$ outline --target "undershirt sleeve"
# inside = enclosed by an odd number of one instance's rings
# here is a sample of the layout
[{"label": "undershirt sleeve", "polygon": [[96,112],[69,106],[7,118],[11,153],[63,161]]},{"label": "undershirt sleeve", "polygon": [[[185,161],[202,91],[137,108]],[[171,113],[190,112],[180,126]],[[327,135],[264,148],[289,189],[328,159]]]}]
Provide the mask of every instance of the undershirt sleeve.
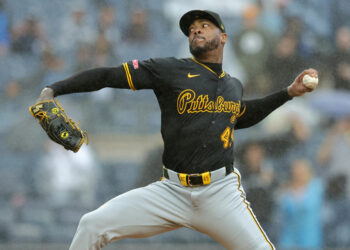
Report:
[{"label": "undershirt sleeve", "polygon": [[235,129],[241,129],[250,127],[260,122],[272,112],[286,102],[293,98],[288,95],[287,88],[262,98],[250,100],[243,100],[242,111],[237,120],[235,127]]},{"label": "undershirt sleeve", "polygon": [[56,96],[73,93],[83,92],[87,92],[96,91],[106,87],[117,88],[130,88],[128,83],[126,74],[123,66],[116,67],[104,67],[87,70],[79,73],[71,77],[61,81],[59,81],[47,86],[48,87],[54,90],[54,96]]}]

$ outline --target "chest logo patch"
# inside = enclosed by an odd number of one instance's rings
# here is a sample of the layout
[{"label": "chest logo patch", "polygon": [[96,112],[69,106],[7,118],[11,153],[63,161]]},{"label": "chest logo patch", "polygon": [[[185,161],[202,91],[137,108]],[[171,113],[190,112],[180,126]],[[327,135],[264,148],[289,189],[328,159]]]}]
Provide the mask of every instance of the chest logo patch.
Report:
[{"label": "chest logo patch", "polygon": [[187,73],[189,74],[187,75],[189,79],[190,78],[199,77],[200,75],[201,74],[196,74],[192,75],[191,73]]}]

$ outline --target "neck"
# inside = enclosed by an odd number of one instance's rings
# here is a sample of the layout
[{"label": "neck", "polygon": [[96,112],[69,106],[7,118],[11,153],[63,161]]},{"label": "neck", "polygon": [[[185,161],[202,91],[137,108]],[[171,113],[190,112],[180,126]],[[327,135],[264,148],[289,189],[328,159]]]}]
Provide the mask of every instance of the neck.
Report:
[{"label": "neck", "polygon": [[223,55],[222,51],[216,50],[212,50],[214,51],[208,51],[207,53],[203,53],[195,58],[197,61],[209,63],[217,63],[222,64],[223,56]]}]

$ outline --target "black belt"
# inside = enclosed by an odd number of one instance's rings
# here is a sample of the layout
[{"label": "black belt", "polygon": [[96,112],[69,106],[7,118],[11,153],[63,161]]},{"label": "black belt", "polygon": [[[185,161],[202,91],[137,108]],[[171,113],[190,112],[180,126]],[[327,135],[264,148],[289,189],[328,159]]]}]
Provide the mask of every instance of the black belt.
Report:
[{"label": "black belt", "polygon": [[222,178],[226,176],[232,172],[234,167],[230,166],[226,166],[209,172],[191,174],[181,173],[176,172],[167,168],[163,166],[163,176],[167,179],[177,182],[180,182],[181,185],[186,186],[201,186],[210,184],[212,182]]}]

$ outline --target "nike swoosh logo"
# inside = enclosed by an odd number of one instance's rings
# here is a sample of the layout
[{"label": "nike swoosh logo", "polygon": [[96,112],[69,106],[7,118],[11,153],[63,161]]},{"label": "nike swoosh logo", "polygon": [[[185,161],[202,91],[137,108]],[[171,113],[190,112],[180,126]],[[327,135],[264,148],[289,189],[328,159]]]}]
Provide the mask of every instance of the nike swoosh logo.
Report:
[{"label": "nike swoosh logo", "polygon": [[200,76],[200,74],[197,74],[193,75],[190,73],[189,72],[187,76],[189,77],[187,78],[192,78]]}]

